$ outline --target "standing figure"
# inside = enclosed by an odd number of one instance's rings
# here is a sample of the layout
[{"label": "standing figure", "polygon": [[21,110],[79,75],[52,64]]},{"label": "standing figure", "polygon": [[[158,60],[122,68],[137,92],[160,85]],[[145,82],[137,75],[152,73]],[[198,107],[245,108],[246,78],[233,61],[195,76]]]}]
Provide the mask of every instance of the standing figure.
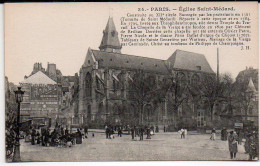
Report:
[{"label": "standing figure", "polygon": [[82,144],[82,134],[80,130],[81,129],[77,129],[76,138],[76,144]]},{"label": "standing figure", "polygon": [[185,135],[183,127],[180,131],[179,129],[180,136],[181,134],[181,139],[186,137],[185,136]]},{"label": "standing figure", "polygon": [[224,141],[225,129],[225,127],[223,127],[223,129],[221,131],[221,140]]},{"label": "standing figure", "polygon": [[109,130],[108,126],[105,126],[106,139],[110,138],[109,137]]},{"label": "standing figure", "polygon": [[34,129],[32,129],[31,138],[31,144],[34,145],[35,145],[35,144],[36,130]]},{"label": "standing figure", "polygon": [[37,145],[38,144],[40,144],[40,139],[41,139],[39,131],[37,131],[36,136]]},{"label": "standing figure", "polygon": [[114,139],[114,131],[112,126],[109,131],[109,135],[110,139]]},{"label": "standing figure", "polygon": [[85,139],[86,137],[87,139],[88,131],[88,127],[87,124],[84,128]]},{"label": "standing figure", "polygon": [[159,133],[159,128],[157,124],[156,127],[156,133]]},{"label": "standing figure", "polygon": [[249,160],[251,160],[256,159],[254,158],[258,156],[257,153],[257,147],[258,149],[257,141],[259,140],[256,140],[256,135],[254,132],[249,138]]},{"label": "standing figure", "polygon": [[234,134],[233,131],[231,131],[229,136],[228,138],[228,142],[230,154],[230,157],[231,159],[236,158],[236,153],[238,152],[237,143],[237,138]]},{"label": "standing figure", "polygon": [[132,140],[134,140],[135,132],[134,126],[133,128],[132,126],[131,131]]},{"label": "standing figure", "polygon": [[118,128],[118,136],[122,137],[122,130],[120,126]]},{"label": "standing figure", "polygon": [[143,126],[140,126],[139,130],[140,140],[143,140],[144,129]]},{"label": "standing figure", "polygon": [[164,125],[164,132],[166,132],[166,127]]},{"label": "standing figure", "polygon": [[216,137],[216,131],[214,127],[211,132],[211,136],[210,139],[214,141]]},{"label": "standing figure", "polygon": [[187,129],[184,129],[184,138],[187,138]]}]

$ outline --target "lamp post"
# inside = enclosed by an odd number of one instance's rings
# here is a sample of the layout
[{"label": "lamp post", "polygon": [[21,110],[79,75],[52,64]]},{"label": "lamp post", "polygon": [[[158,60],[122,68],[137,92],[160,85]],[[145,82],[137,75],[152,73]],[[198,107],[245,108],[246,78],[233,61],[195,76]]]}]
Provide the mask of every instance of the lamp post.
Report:
[{"label": "lamp post", "polygon": [[23,100],[23,97],[24,91],[21,90],[21,86],[20,88],[19,86],[17,91],[14,91],[15,93],[16,102],[18,103],[17,118],[16,136],[16,140],[15,147],[14,151],[13,162],[20,162],[21,160],[20,155],[20,151],[19,134],[20,118],[20,104]]}]

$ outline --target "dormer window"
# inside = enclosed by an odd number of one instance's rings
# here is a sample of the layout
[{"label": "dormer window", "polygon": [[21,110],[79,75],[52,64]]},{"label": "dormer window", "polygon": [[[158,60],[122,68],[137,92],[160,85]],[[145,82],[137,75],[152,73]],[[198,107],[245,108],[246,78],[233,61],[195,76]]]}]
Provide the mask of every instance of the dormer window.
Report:
[{"label": "dormer window", "polygon": [[111,34],[113,38],[115,35],[115,31],[112,31]]},{"label": "dormer window", "polygon": [[196,66],[196,69],[200,71],[201,70],[201,66]]}]

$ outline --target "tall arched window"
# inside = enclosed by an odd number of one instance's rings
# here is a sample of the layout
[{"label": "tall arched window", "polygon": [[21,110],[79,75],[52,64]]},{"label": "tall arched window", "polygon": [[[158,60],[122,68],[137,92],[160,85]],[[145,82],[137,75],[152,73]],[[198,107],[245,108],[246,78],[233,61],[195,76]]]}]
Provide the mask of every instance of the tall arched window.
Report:
[{"label": "tall arched window", "polygon": [[86,85],[85,83],[86,89],[86,95],[91,97],[92,95],[92,78],[90,73],[87,73],[86,76]]},{"label": "tall arched window", "polygon": [[196,85],[199,84],[200,80],[200,77],[196,74],[195,73],[192,77],[191,81],[192,85]]},{"label": "tall arched window", "polygon": [[181,85],[185,86],[186,84],[186,80],[187,82],[185,74],[181,72],[179,73],[178,74],[178,78],[177,78],[180,82]]}]

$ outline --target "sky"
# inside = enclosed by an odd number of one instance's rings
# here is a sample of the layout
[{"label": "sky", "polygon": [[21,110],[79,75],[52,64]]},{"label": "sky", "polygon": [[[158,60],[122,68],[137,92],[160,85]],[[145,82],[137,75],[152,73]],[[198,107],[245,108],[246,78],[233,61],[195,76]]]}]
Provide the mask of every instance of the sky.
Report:
[{"label": "sky", "polygon": [[[181,6],[219,6],[224,3],[218,3],[214,5],[211,3],[173,3],[169,4],[159,3],[69,3],[14,3],[12,4],[5,4],[5,74],[10,82],[17,84],[23,80],[25,75],[29,76],[33,69],[33,65],[36,61],[42,63],[43,67],[47,69],[47,63],[55,63],[63,75],[73,75],[80,70],[85,58],[88,48],[98,49],[109,16],[113,17],[118,32],[120,33],[120,18],[124,16],[128,13],[138,13],[137,8],[143,7],[166,6],[170,6],[174,8]],[[123,47],[121,52],[125,54],[136,55],[166,60],[177,49],[204,54],[212,68],[216,73],[217,65],[217,48],[219,48],[220,62],[220,73],[230,73],[234,79],[240,71],[245,70],[247,65],[258,69],[258,25],[257,18],[258,12],[256,3],[245,2],[247,3],[236,3],[236,11],[247,12],[251,11],[252,23],[253,29],[252,42],[250,42],[251,50],[241,51],[239,47],[223,46],[213,46],[209,47],[199,46],[177,46]],[[224,7],[233,6],[233,3],[227,3]]]}]

